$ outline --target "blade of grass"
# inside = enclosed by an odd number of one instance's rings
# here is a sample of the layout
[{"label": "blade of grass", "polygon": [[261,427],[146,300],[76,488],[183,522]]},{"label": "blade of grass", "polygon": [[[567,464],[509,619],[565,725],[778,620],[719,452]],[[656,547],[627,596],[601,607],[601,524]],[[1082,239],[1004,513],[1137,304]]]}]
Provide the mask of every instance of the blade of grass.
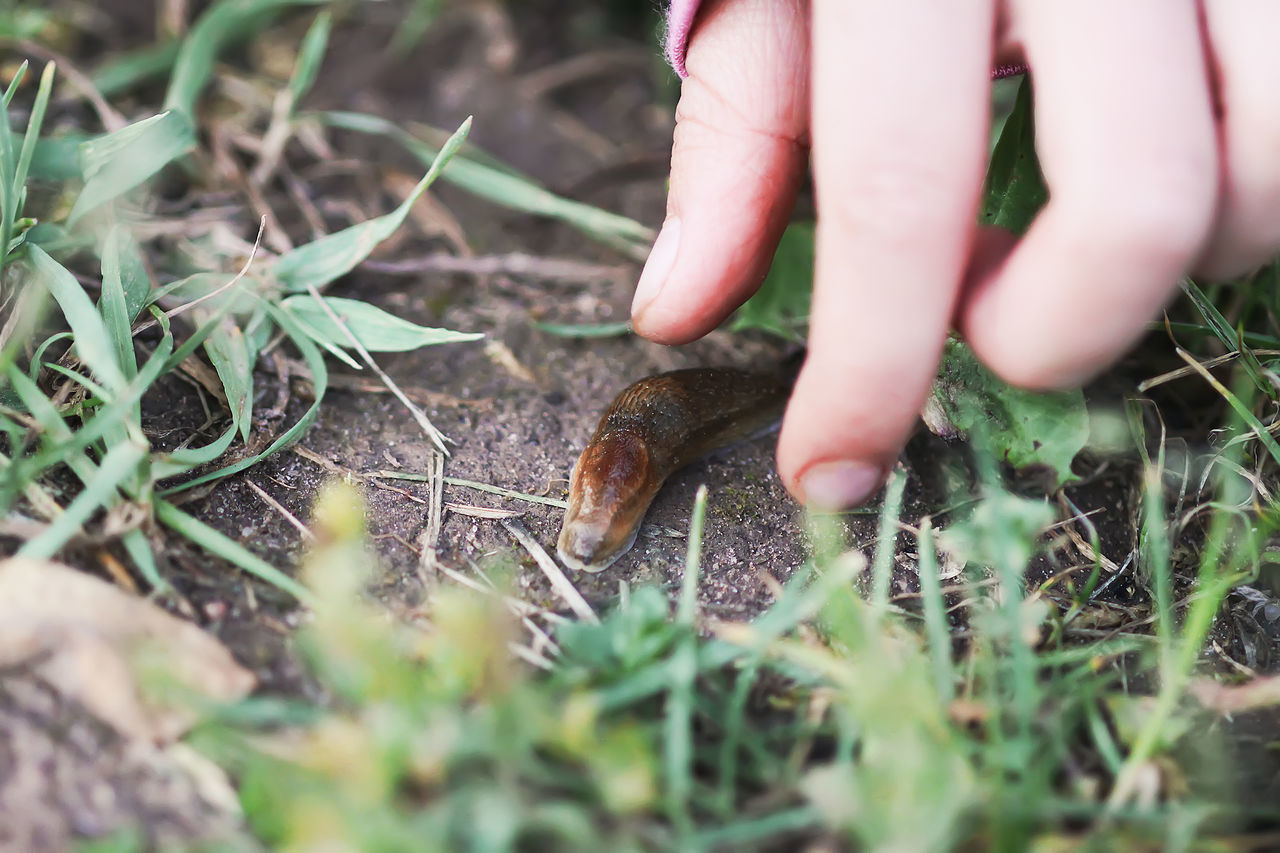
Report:
[{"label": "blade of grass", "polygon": [[[68,446],[74,435],[50,400],[40,391],[39,387],[14,366],[10,366],[8,373],[10,387],[17,395],[27,410],[43,430],[42,443],[46,452],[56,455],[56,461],[65,464],[86,485],[92,480],[96,472],[96,465],[80,451],[70,452]],[[26,465],[13,465],[20,470],[28,469]],[[34,477],[24,477],[29,483]]]},{"label": "blade of grass", "polygon": [[[459,155],[444,180],[472,194],[508,208],[559,220],[642,261],[654,237],[652,230],[631,219],[555,195],[526,178],[519,177]],[[332,111],[318,114],[321,120],[332,126],[361,133],[384,136],[400,144],[424,162],[431,162],[437,154],[435,149],[392,122],[378,117],[348,112]]]},{"label": "blade of grass", "polygon": [[25,75],[27,65],[25,60],[7,91],[5,97],[0,103],[0,273],[3,273],[8,256],[15,223],[19,215],[19,200],[15,194],[16,163],[13,147],[13,138],[8,110],[8,104],[17,86],[20,77]]},{"label": "blade of grass", "polygon": [[329,40],[332,27],[332,14],[326,9],[318,14],[305,35],[299,49],[298,59],[288,84],[291,105],[295,106],[311,89],[319,72]]},{"label": "blade of grass", "polygon": [[113,132],[86,142],[80,148],[82,167],[86,181],[67,219],[68,227],[73,227],[88,213],[128,192],[153,176],[169,163],[196,147],[195,128],[186,114],[170,110],[139,121]]},{"label": "blade of grass", "polygon": [[472,119],[467,118],[433,160],[427,172],[405,199],[394,211],[325,236],[280,256],[271,267],[276,279],[283,288],[292,291],[304,291],[311,287],[320,288],[348,272],[367,257],[374,248],[398,229],[415,203],[440,175],[470,131]]},{"label": "blade of grass", "polygon": [[247,441],[251,425],[253,394],[253,365],[257,354],[250,352],[248,343],[239,326],[225,318],[217,322],[214,329],[205,342],[205,350],[223,386],[233,423],[237,427],[242,441]]},{"label": "blade of grass", "polygon": [[[13,77],[9,84],[4,90],[2,105],[6,108],[10,105],[15,94],[24,79],[29,68],[29,60],[23,60],[15,72]],[[9,128],[6,122],[5,129]]]},{"label": "blade of grass", "polygon": [[327,390],[328,375],[322,355],[306,335],[298,328],[291,318],[276,306],[264,302],[263,307],[298,349],[311,372],[314,395],[312,404],[293,427],[283,433],[263,451],[216,470],[159,490],[158,495],[168,495],[228,476],[251,467],[260,461],[298,440],[315,419]]},{"label": "blade of grass", "polygon": [[1175,352],[1215,390],[1221,395],[1240,419],[1245,423],[1276,462],[1280,464],[1280,445],[1275,438],[1253,413],[1249,407],[1219,381],[1192,356],[1180,348],[1176,348]]},{"label": "blade of grass", "polygon": [[314,604],[314,598],[307,588],[227,536],[180,510],[172,504],[158,498],[154,504],[156,519],[199,546],[237,566],[248,573],[292,596],[301,603],[309,606]]},{"label": "blade of grass", "polygon": [[114,394],[128,384],[116,358],[116,349],[99,312],[72,274],[37,246],[30,246],[23,263],[29,272],[30,280],[45,288],[58,304],[75,338],[76,351],[81,361],[92,370],[104,386]]},{"label": "blade of grass", "polygon": [[906,473],[900,468],[895,466],[887,484],[881,510],[875,555],[872,570],[873,584],[871,602],[879,613],[887,610],[890,586],[892,580],[893,560],[896,549],[897,529],[906,482]]},{"label": "blade of grass", "polygon": [[952,664],[952,645],[938,573],[938,567],[931,519],[926,517],[921,522],[917,539],[919,581],[923,603],[928,650],[935,690],[944,703],[949,703],[954,697],[954,678]]},{"label": "blade of grass", "polygon": [[181,46],[181,40],[174,40],[145,46],[135,50],[110,53],[90,75],[93,84],[100,94],[108,98],[121,93],[147,80],[160,77],[172,68]]},{"label": "blade of grass", "polygon": [[697,631],[696,627],[697,593],[702,542],[707,500],[707,486],[701,485],[697,490],[691,519],[685,568],[675,620],[685,631],[671,657],[670,683],[664,723],[664,766],[667,791],[667,812],[678,833],[685,837],[692,830],[694,824],[688,807],[693,785],[693,687],[697,672]]},{"label": "blade of grass", "polygon": [[126,552],[150,587],[152,596],[163,596],[172,592],[174,588],[160,573],[146,535],[141,529],[133,529],[124,534],[121,541]]},{"label": "blade of grass", "polygon": [[[157,346],[155,351],[128,386],[86,420],[82,420],[81,427],[73,432],[58,416],[56,428],[50,433],[55,442],[22,463],[32,478],[37,473],[68,458],[73,458],[119,425],[127,422],[142,396],[160,375],[172,345],[172,338],[166,335]],[[24,376],[25,380],[45,406],[49,402],[33,383]],[[50,405],[50,412],[57,414]]]},{"label": "blade of grass", "polygon": [[[43,123],[51,93],[55,70],[55,64],[49,61],[43,70],[38,90],[33,102],[21,150],[19,154],[13,179],[13,184],[15,195],[21,203],[27,177]],[[17,212],[21,214],[21,206]]]},{"label": "blade of grass", "polygon": [[630,321],[623,321],[594,324],[557,324],[534,321],[530,323],[533,328],[556,337],[571,339],[591,339],[623,336],[632,332]]},{"label": "blade of grass", "polygon": [[238,39],[258,32],[263,24],[285,7],[293,5],[314,5],[322,0],[221,0],[207,9],[190,30],[177,52],[165,100],[165,109],[178,111],[185,116],[194,116],[198,96],[212,78],[215,59],[227,45]]},{"label": "blade of grass", "polygon": [[113,226],[104,243],[102,258],[102,289],[98,305],[103,322],[114,348],[115,359],[127,379],[131,380],[137,375],[137,365],[133,347],[133,340],[121,259],[120,236],[123,230],[118,226]]},{"label": "blade of grass", "polygon": [[[337,297],[319,297],[319,302],[309,294],[287,297],[279,303],[317,343],[350,348],[352,344],[346,333],[348,329],[364,348],[372,352],[397,352],[446,343],[467,342],[482,339],[483,333],[463,333],[441,328],[425,327],[400,318],[364,301]],[[333,321],[334,314],[342,320],[341,326]]]},{"label": "blade of grass", "polygon": [[1180,282],[1181,288],[1207,322],[1215,335],[1229,351],[1240,352],[1242,365],[1256,388],[1264,392],[1272,391],[1273,387],[1262,375],[1261,369],[1256,360],[1244,347],[1242,332],[1237,331],[1226,319],[1212,302],[1192,280],[1188,278]]},{"label": "blade of grass", "polygon": [[132,476],[146,455],[146,447],[132,442],[115,445],[109,450],[94,474],[85,484],[83,489],[65,509],[42,533],[19,548],[18,555],[35,559],[47,559],[53,557],[63,545],[76,534],[96,511],[114,504],[119,498],[118,489],[125,480]]},{"label": "blade of grass", "polygon": [[431,440],[437,451],[446,457],[449,455],[445,443],[447,437],[434,426],[424,411],[407,396],[399,386],[377,363],[353,332],[324,300],[314,286],[309,286],[310,295],[315,304],[328,314],[328,319],[344,333],[350,346],[356,351],[360,358],[408,411],[427,437]]}]

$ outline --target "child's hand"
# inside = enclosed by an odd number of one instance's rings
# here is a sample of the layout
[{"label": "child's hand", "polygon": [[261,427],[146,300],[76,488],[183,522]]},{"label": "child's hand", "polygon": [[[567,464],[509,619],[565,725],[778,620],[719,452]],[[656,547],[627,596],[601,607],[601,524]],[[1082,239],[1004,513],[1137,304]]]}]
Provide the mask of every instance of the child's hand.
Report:
[{"label": "child's hand", "polygon": [[[1270,1],[1137,0],[1073,3],[894,0],[729,0],[703,0],[687,56],[688,71],[677,116],[667,220],[640,281],[633,309],[636,331],[659,342],[684,343],[709,331],[758,287],[786,221],[811,148],[819,214],[809,356],[791,400],[778,447],[779,470],[792,493],[810,504],[834,509],[865,501],[893,463],[926,396],[948,327],[958,326],[979,356],[1008,381],[1037,388],[1079,384],[1131,346],[1186,271],[1217,277],[1239,274],[1266,260],[1280,244],[1280,4]],[[1024,238],[977,230],[974,223],[987,152],[990,67],[996,57],[1024,56],[1035,72],[1037,148],[1052,198]]]}]

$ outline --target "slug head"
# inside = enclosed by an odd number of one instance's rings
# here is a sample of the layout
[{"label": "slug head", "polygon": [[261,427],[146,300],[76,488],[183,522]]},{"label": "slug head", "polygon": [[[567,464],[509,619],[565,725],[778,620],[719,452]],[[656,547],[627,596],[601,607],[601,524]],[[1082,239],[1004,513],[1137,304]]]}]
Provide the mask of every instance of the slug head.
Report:
[{"label": "slug head", "polygon": [[616,431],[594,437],[575,467],[571,479],[569,505],[557,543],[558,554],[566,565],[582,571],[597,572],[606,568],[633,545],[644,515],[664,477],[654,472],[649,450],[642,439],[628,431]]}]

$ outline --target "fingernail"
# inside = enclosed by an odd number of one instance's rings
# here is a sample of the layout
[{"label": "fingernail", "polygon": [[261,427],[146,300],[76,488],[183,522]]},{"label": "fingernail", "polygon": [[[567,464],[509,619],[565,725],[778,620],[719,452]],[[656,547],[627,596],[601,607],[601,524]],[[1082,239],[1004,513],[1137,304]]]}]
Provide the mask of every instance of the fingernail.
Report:
[{"label": "fingernail", "polygon": [[810,508],[825,511],[837,511],[861,504],[873,495],[879,488],[883,475],[878,467],[851,460],[837,460],[814,465],[801,476],[799,483],[806,503]]},{"label": "fingernail", "polygon": [[631,309],[632,318],[638,317],[657,297],[668,279],[678,252],[681,227],[680,218],[671,218],[665,221],[657,238],[654,243],[637,285]]}]

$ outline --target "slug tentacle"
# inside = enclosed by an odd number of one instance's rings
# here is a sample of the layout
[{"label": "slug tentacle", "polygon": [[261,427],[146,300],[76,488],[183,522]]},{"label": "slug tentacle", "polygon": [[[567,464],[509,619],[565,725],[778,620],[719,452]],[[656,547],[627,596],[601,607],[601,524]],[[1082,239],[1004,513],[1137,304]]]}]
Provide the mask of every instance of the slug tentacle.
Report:
[{"label": "slug tentacle", "polygon": [[626,388],[607,409],[571,475],[569,504],[556,548],[562,560],[572,568],[594,572],[606,568],[633,545],[645,513],[665,480],[674,472],[699,457],[758,434],[779,421],[790,389],[777,377],[728,368],[701,368],[676,371],[646,378]]}]

